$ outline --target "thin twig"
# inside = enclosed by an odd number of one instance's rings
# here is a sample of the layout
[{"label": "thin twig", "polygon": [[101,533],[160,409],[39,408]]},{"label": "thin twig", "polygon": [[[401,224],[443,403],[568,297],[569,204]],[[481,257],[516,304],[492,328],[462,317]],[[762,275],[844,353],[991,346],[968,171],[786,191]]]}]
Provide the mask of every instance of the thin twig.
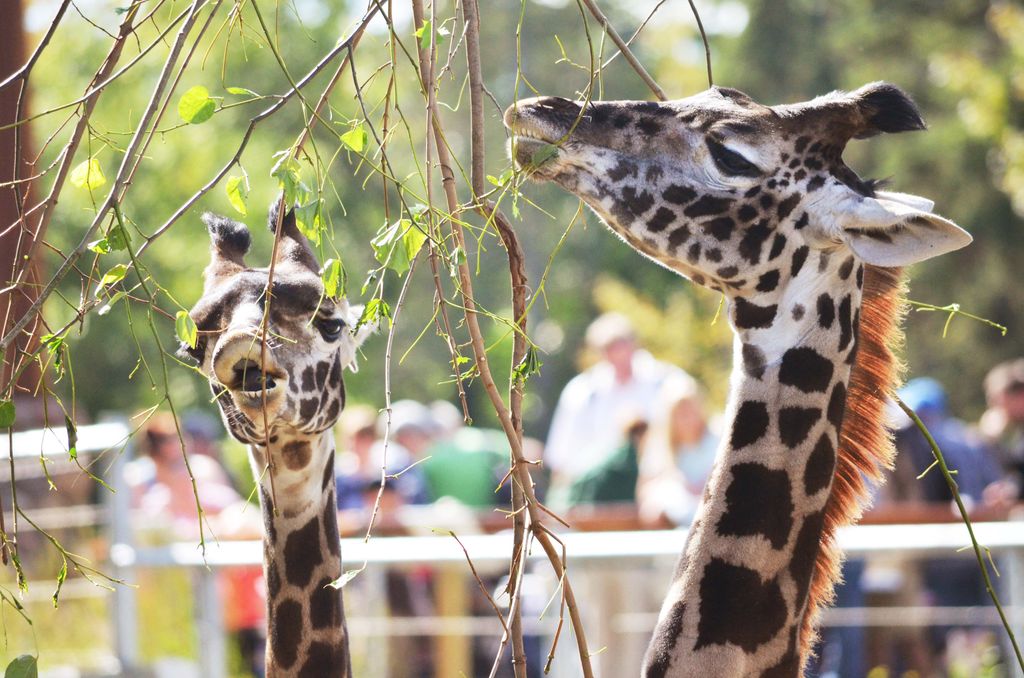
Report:
[{"label": "thin twig", "polygon": [[926,439],[957,507],[963,522],[967,529],[976,558],[988,593],[995,607],[1015,653],[1018,665],[1024,671],[1024,658],[1019,647],[1014,633],[1006,616],[990,578],[982,551],[974,533],[973,526],[962,500],[957,485],[938,445],[919,416],[901,399],[893,394],[895,401],[903,411],[913,422]]},{"label": "thin twig", "polygon": [[595,0],[581,0],[602,27],[618,48],[632,68],[636,71],[639,76],[652,91],[659,100],[666,101],[667,97],[663,90],[654,80],[633,54],[629,47],[611,24],[607,17],[597,5]]},{"label": "thin twig", "polygon": [[701,18],[693,0],[688,0],[691,9],[697,24],[701,36],[705,51],[707,74],[709,87],[712,87],[714,83],[713,80],[710,49],[708,40]]}]

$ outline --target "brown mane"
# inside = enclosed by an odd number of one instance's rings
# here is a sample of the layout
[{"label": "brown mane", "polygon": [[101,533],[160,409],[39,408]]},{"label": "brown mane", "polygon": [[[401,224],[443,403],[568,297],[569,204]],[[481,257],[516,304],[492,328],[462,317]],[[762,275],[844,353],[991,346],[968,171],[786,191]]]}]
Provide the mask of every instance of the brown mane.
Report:
[{"label": "brown mane", "polygon": [[902,269],[866,265],[860,319],[857,325],[858,339],[856,358],[851,371],[844,416],[839,439],[836,470],[831,493],[826,505],[820,550],[812,577],[807,610],[800,633],[801,656],[807,657],[816,638],[815,629],[821,606],[832,603],[834,586],[840,579],[841,555],[835,543],[836,530],[857,521],[868,501],[869,483],[881,482],[885,470],[891,469],[895,453],[890,432],[885,425],[885,409],[890,396],[898,385],[903,366],[893,351],[903,343],[901,321],[905,311]]}]

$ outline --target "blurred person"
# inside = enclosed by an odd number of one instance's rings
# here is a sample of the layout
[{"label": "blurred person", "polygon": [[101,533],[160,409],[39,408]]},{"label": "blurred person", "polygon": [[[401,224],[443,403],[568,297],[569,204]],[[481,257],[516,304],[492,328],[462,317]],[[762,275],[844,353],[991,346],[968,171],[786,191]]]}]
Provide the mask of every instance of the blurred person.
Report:
[{"label": "blurred person", "polygon": [[[147,528],[166,526],[171,537],[177,540],[195,540],[212,528],[218,538],[253,538],[261,534],[259,511],[248,505],[231,485],[227,474],[217,460],[220,456],[218,437],[199,417],[183,418],[179,428],[171,414],[161,412],[152,416],[143,428],[141,450],[145,455],[129,473],[129,482],[133,488],[133,503]],[[225,627],[233,636],[244,665],[257,678],[264,676],[265,634],[265,588],[261,566],[224,568],[218,572],[218,584],[222,601]],[[198,506],[202,506],[202,526]]]},{"label": "blurred person", "polygon": [[988,408],[979,420],[979,431],[996,450],[1002,467],[1013,484],[1015,500],[1024,500],[1024,358],[1001,363],[990,370],[984,381],[984,386]]},{"label": "blurred person", "polygon": [[510,501],[510,483],[498,488],[509,467],[509,444],[504,432],[494,429],[464,426],[462,416],[456,407],[446,401],[434,401],[429,407],[438,429],[438,434],[427,451],[428,459],[422,464],[429,495],[435,501],[444,497],[450,497],[469,507],[481,509],[507,505]]},{"label": "blurred person", "polygon": [[[930,378],[919,378],[909,381],[899,392],[899,396],[919,417],[941,450],[949,468],[956,471],[956,481],[960,495],[968,505],[984,505],[996,508],[1007,506],[1007,486],[995,450],[963,422],[949,414],[946,391],[939,382]],[[929,472],[920,477],[935,461],[929,442],[908,417],[898,417],[895,441],[898,452],[897,463],[909,464],[910,470],[901,477],[913,477],[914,487],[901,488],[897,479],[894,489],[901,498],[913,498],[928,502],[951,502],[953,497],[941,473]]]},{"label": "blurred person", "polygon": [[668,379],[659,395],[657,408],[650,434],[645,441],[642,451],[638,492],[641,518],[648,522],[658,522],[666,518],[676,525],[689,524],[695,514],[713,467],[720,438],[709,422],[700,388],[692,377]]},{"label": "blurred person", "polygon": [[360,509],[368,508],[367,501],[368,487],[379,485],[381,469],[379,465],[375,466],[373,460],[373,452],[376,439],[377,413],[372,407],[360,405],[347,406],[341,413],[337,425],[337,438],[340,442],[336,460],[336,500],[339,510]]},{"label": "blurred person", "polygon": [[626,503],[633,504],[637,501],[637,485],[639,477],[639,450],[648,429],[647,421],[636,419],[626,427],[624,443],[602,462],[584,473],[574,481],[569,489],[568,506],[590,506],[604,504]]},{"label": "blurred person", "polygon": [[[404,399],[391,404],[390,424],[387,412],[382,412],[377,419],[377,439],[371,449],[370,456],[377,469],[386,468],[389,477],[387,483],[393,487],[401,497],[403,503],[412,505],[425,504],[431,502],[421,462],[428,456],[428,449],[441,434],[442,430],[427,406],[414,400]],[[390,437],[384,440],[385,433]]]},{"label": "blurred person", "polygon": [[556,506],[567,502],[569,489],[574,481],[603,462],[626,442],[625,435],[630,423],[639,420],[648,421],[658,393],[667,379],[673,376],[689,378],[681,369],[658,361],[638,346],[634,329],[629,320],[620,314],[607,312],[594,320],[587,329],[585,337],[586,347],[602,356],[601,360],[569,381],[562,392],[554,412],[543,457],[545,465],[551,473],[551,489],[547,504]]}]

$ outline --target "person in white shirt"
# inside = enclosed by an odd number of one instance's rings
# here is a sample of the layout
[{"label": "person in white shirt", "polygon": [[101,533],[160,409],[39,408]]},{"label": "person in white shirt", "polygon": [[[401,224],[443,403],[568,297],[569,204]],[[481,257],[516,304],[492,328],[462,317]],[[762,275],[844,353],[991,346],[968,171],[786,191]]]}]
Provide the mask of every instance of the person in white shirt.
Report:
[{"label": "person in white shirt", "polygon": [[568,489],[577,478],[602,463],[625,442],[626,427],[637,420],[650,421],[661,387],[669,379],[693,380],[680,368],[658,361],[638,346],[634,330],[628,319],[618,313],[607,313],[595,319],[587,329],[585,340],[588,347],[601,355],[600,361],[568,382],[561,394],[553,416],[543,457],[545,466],[551,471],[551,482],[547,503],[555,507],[564,506]]}]

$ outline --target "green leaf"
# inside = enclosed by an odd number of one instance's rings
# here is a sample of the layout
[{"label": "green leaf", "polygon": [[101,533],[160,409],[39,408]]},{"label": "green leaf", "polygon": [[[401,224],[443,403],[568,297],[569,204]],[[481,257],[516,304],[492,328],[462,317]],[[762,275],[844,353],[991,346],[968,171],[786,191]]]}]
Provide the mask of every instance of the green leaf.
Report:
[{"label": "green leaf", "polygon": [[330,298],[339,299],[345,295],[346,277],[343,265],[341,261],[333,258],[327,260],[324,264],[321,276],[324,287],[325,295]]},{"label": "green leaf", "polygon": [[430,32],[431,24],[430,20],[424,20],[423,25],[415,31],[415,36],[419,38],[419,42],[421,49],[428,49],[430,46],[431,33]]},{"label": "green leaf", "polygon": [[390,306],[383,299],[377,298],[372,298],[366,305],[361,316],[356,325],[356,330],[366,324],[377,325],[381,324],[385,319],[390,320],[392,316]]},{"label": "green leaf", "polygon": [[558,147],[552,144],[545,144],[535,150],[531,156],[530,163],[531,167],[539,167],[553,158],[558,156],[559,152]]},{"label": "green leaf", "polygon": [[111,251],[118,251],[127,249],[130,242],[130,236],[126,229],[119,223],[115,222],[108,231],[105,239]]},{"label": "green leaf", "polygon": [[210,97],[209,92],[205,86],[197,85],[186,91],[178,101],[178,112],[181,119],[190,124],[200,124],[210,119],[216,111],[216,101]]},{"label": "green leaf", "polygon": [[275,154],[278,160],[271,170],[271,176],[278,180],[279,188],[284,192],[285,204],[290,207],[296,203],[305,203],[310,190],[302,183],[300,178],[301,166],[291,155],[291,151],[286,149]]},{"label": "green leaf", "polygon": [[339,578],[327,584],[335,589],[341,589],[363,571],[364,568],[348,570]]},{"label": "green leaf", "polygon": [[194,321],[190,316],[187,311],[182,310],[177,312],[175,322],[176,334],[180,340],[191,348],[195,348],[198,340],[198,330]]},{"label": "green leaf", "polygon": [[65,425],[68,442],[69,453],[72,459],[77,458],[77,453],[76,448],[78,440],[77,428],[73,420],[69,416],[65,415]]},{"label": "green leaf", "polygon": [[520,362],[513,370],[512,377],[517,382],[525,382],[528,377],[535,374],[539,375],[543,363],[539,359],[536,347],[531,345]]},{"label": "green leaf", "polygon": [[319,246],[321,241],[321,234],[324,229],[321,213],[321,200],[315,199],[306,204],[298,206],[295,210],[296,225],[300,232],[310,240],[314,246]]},{"label": "green leaf", "polygon": [[95,157],[88,160],[84,161],[75,167],[70,174],[69,179],[73,186],[91,191],[103,186],[107,182],[99,163]]},{"label": "green leaf", "polygon": [[65,340],[63,336],[48,333],[43,335],[40,340],[53,358],[53,362],[54,368],[59,377],[63,375],[63,361],[65,346]]},{"label": "green leaf", "polygon": [[401,219],[396,223],[386,227],[371,242],[377,260],[383,265],[401,275],[407,271],[416,255],[422,247],[427,238],[426,234],[415,221],[408,219]]},{"label": "green leaf", "polygon": [[126,293],[122,290],[118,290],[115,294],[111,296],[107,302],[97,310],[97,315],[104,316],[108,314],[116,303],[126,296]]},{"label": "green leaf", "polygon": [[0,429],[12,428],[16,419],[16,407],[12,400],[0,400]]},{"label": "green leaf", "polygon": [[54,608],[58,608],[58,601],[61,589],[67,577],[67,561],[64,560],[58,573],[56,580],[56,587],[52,595],[52,601]]},{"label": "green leaf", "polygon": [[101,279],[97,287],[97,297],[101,293],[103,289],[120,281],[126,276],[128,268],[126,264],[117,264],[106,272]]},{"label": "green leaf", "polygon": [[246,217],[247,213],[246,201],[249,193],[249,188],[245,177],[234,175],[228,178],[225,187],[228,199],[232,207],[242,215]]},{"label": "green leaf", "polygon": [[[431,33],[431,24],[430,20],[424,20],[423,25],[415,32],[415,36],[419,38],[419,42],[422,49],[427,49],[430,47]],[[434,31],[434,36],[435,44],[439,46],[444,43],[444,38],[450,34],[450,30],[446,26],[441,26]]]},{"label": "green leaf", "polygon": [[361,124],[359,124],[340,136],[341,141],[353,151],[361,154],[367,145],[368,139],[367,133]]},{"label": "green leaf", "polygon": [[248,95],[256,97],[262,96],[250,89],[242,87],[227,87],[226,91],[232,94],[239,95]]},{"label": "green leaf", "polygon": [[38,673],[37,658],[31,655],[26,654],[18,657],[11,661],[6,668],[3,678],[38,678]]},{"label": "green leaf", "polygon": [[91,242],[87,245],[89,250],[98,254],[109,254],[112,250],[110,243],[106,237]]}]

